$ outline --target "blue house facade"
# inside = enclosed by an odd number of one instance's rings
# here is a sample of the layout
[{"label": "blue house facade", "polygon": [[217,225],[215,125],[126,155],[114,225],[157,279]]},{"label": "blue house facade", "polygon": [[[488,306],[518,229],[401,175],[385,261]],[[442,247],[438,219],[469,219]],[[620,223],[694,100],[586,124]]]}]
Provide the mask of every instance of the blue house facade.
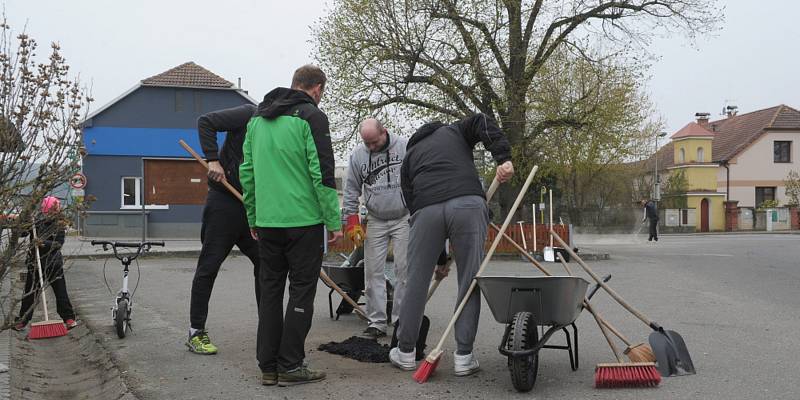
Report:
[{"label": "blue house facade", "polygon": [[[178,143],[183,139],[201,155],[196,122],[199,116],[210,111],[256,102],[233,84],[191,61],[158,75],[145,79],[113,101],[91,114],[84,123],[83,135],[86,154],[83,159],[83,172],[87,178],[85,197],[94,200],[82,225],[84,236],[113,238],[145,236],[155,238],[194,238],[199,236],[201,217],[207,191],[206,171]],[[225,139],[220,135],[220,143]]]}]

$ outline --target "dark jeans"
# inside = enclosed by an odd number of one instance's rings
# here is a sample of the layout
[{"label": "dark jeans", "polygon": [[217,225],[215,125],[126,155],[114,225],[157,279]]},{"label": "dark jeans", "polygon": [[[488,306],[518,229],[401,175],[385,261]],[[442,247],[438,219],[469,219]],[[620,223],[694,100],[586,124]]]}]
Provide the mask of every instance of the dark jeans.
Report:
[{"label": "dark jeans", "polygon": [[[55,295],[57,311],[60,317],[64,320],[75,318],[75,314],[68,295],[63,270],[63,263],[60,253],[59,254],[41,258],[42,262],[43,273],[45,281],[49,283]],[[25,294],[22,300],[18,321],[26,324],[31,320],[33,312],[32,308],[37,298],[41,292],[41,287],[35,259],[27,261],[27,274],[24,292]]]},{"label": "dark jeans", "polygon": [[258,279],[259,267],[257,242],[251,237],[244,207],[240,201],[228,194],[212,189],[209,192],[203,214],[201,236],[202,247],[192,284],[190,306],[190,319],[191,327],[195,329],[205,329],[208,312],[208,305],[215,280],[222,264],[235,244],[250,260],[254,266],[256,303],[259,304],[260,293]]},{"label": "dark jeans", "polygon": [[656,240],[657,241],[658,240],[657,227],[659,219],[649,219],[649,236],[648,241]]},{"label": "dark jeans", "polygon": [[[322,263],[324,232],[323,224],[314,226],[291,228],[258,228],[260,263],[261,306],[259,308],[259,320],[257,338],[257,358],[262,372],[287,371],[300,367],[305,357],[304,349],[305,340],[311,327],[317,283]],[[287,276],[289,281],[289,300],[284,314],[283,301]]]}]

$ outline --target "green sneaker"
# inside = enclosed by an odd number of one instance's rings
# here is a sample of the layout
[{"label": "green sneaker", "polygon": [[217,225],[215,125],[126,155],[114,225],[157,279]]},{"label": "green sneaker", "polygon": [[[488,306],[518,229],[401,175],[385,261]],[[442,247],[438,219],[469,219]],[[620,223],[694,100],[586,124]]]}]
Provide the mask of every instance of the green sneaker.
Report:
[{"label": "green sneaker", "polygon": [[271,372],[262,372],[262,385],[269,386],[276,385],[278,382],[278,373],[275,371]]},{"label": "green sneaker", "polygon": [[285,372],[280,372],[278,375],[278,385],[283,387],[316,382],[324,380],[326,376],[325,372],[315,371],[310,369],[304,365],[291,371]]},{"label": "green sneaker", "polygon": [[216,346],[211,343],[208,333],[204,330],[199,330],[187,340],[186,345],[190,351],[197,354],[210,355],[216,354],[218,350]]}]

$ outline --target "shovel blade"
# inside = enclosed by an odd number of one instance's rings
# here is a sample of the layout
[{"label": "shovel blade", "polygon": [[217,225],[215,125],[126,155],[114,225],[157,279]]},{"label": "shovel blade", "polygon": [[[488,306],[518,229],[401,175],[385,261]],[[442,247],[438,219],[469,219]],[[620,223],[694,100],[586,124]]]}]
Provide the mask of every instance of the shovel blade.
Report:
[{"label": "shovel blade", "polygon": [[649,335],[649,342],[657,359],[657,368],[659,372],[663,377],[674,376],[691,375],[696,373],[690,354],[682,337],[676,332],[669,330],[656,330]]}]

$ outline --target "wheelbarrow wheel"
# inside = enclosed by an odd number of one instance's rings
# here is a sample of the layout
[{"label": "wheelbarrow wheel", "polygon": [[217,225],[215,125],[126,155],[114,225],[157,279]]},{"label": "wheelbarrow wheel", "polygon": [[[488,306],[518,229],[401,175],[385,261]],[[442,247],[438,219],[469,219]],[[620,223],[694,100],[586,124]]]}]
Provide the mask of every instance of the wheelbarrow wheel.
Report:
[{"label": "wheelbarrow wheel", "polygon": [[[509,327],[509,333],[506,345],[507,349],[513,351],[517,351],[526,350],[534,347],[538,339],[538,334],[532,313],[528,312],[518,312]],[[508,366],[510,371],[513,386],[520,392],[528,392],[533,388],[535,383],[538,369],[538,352],[525,357],[508,357]]]}]

